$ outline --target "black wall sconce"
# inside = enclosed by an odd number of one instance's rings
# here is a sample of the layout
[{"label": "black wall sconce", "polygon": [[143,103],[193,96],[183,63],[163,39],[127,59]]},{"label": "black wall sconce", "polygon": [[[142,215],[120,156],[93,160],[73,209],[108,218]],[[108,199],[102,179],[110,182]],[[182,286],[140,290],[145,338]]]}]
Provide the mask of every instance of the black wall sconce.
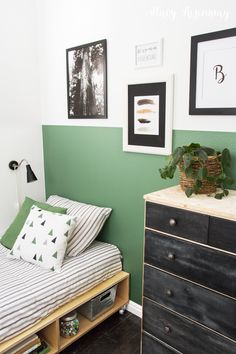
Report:
[{"label": "black wall sconce", "polygon": [[18,163],[17,161],[13,160],[9,162],[9,168],[14,171],[18,169],[22,164],[24,162],[26,163],[27,179],[27,183],[33,182],[37,180],[37,178],[32,169],[30,165],[27,161],[28,160],[23,159]]}]

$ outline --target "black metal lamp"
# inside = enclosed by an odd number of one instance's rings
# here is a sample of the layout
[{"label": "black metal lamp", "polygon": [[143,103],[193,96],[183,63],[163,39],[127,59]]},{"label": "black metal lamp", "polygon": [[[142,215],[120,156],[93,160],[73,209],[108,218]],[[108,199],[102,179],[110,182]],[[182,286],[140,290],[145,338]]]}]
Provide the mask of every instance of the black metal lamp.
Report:
[{"label": "black metal lamp", "polygon": [[26,159],[21,160],[19,164],[17,161],[13,160],[9,162],[9,167],[10,169],[15,171],[16,170],[20,167],[23,162],[26,162],[27,179],[27,183],[33,182],[37,180],[37,178],[32,169],[30,165],[27,161]]}]

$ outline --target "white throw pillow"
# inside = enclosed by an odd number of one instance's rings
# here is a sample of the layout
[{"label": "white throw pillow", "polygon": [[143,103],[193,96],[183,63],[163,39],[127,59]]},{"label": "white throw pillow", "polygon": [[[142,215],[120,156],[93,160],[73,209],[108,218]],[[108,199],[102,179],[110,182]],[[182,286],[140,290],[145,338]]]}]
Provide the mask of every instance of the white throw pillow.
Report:
[{"label": "white throw pillow", "polygon": [[48,197],[47,204],[54,206],[66,207],[68,215],[73,215],[77,217],[77,221],[76,225],[68,242],[66,254],[69,256],[76,256],[82,253],[95,239],[101,230],[105,222],[109,216],[112,210],[111,208],[101,207],[96,206],[75,201],[55,195]]},{"label": "white throw pillow", "polygon": [[18,236],[12,249],[8,252],[8,256],[14,258],[21,259],[37,265],[49,270],[60,272],[64,257],[68,241],[75,226],[77,220],[76,217],[51,212],[43,210],[38,207],[33,205],[22,229]]}]

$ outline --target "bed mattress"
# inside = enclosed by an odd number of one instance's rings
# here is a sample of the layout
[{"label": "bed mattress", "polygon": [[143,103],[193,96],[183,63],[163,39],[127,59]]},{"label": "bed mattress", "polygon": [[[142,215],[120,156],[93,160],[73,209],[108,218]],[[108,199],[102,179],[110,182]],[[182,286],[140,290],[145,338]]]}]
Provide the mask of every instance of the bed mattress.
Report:
[{"label": "bed mattress", "polygon": [[37,266],[24,261],[7,258],[7,254],[8,250],[0,244],[0,331],[0,342],[5,340],[21,332],[41,319],[63,304],[70,301],[74,297],[83,293],[114,275],[122,269],[120,253],[116,246],[97,241],[94,241],[82,254],[76,257],[65,258],[61,273],[57,273],[45,270]]}]

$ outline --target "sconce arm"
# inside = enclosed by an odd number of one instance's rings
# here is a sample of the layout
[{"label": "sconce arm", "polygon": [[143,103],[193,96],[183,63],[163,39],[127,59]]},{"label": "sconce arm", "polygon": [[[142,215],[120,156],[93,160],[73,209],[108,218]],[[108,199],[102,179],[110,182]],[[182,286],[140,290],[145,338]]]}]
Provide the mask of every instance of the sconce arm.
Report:
[{"label": "sconce arm", "polygon": [[9,162],[9,165],[8,165],[11,170],[16,170],[20,167],[23,162],[27,162],[25,163],[28,164],[28,161],[26,159],[22,159],[19,163],[17,161],[13,160]]}]

